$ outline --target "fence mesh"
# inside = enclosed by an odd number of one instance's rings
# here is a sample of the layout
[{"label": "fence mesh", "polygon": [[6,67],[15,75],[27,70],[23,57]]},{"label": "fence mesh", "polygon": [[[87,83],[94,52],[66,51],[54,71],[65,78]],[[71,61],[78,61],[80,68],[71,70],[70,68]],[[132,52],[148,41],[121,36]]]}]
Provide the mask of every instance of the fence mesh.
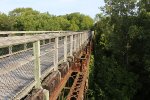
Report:
[{"label": "fence mesh", "polygon": [[54,41],[49,40],[51,41],[47,42],[44,42],[47,44],[42,45],[41,48],[41,53],[40,56],[41,54],[40,60],[41,58],[41,74],[44,74],[45,71],[53,66],[54,66],[54,59],[53,61],[54,57]]},{"label": "fence mesh", "polygon": [[17,94],[26,86],[31,84],[34,80],[33,70],[34,66],[33,50],[32,49],[20,51],[21,50],[19,46],[23,46],[22,45],[18,45],[18,48],[16,45],[12,47],[12,54],[8,54],[8,51],[4,51],[0,54],[5,57],[1,58],[0,59],[0,91],[0,99],[13,99],[16,95]]},{"label": "fence mesh", "polygon": [[[16,95],[17,95],[22,91],[35,82],[34,75],[34,71],[35,61],[34,63],[35,58],[33,52],[33,42],[29,42],[31,43],[27,43],[9,46],[1,48],[0,49],[0,100],[7,100],[14,99]],[[46,71],[53,67],[54,66],[55,46],[55,39],[46,39],[44,40],[40,40],[40,57],[41,71],[41,75],[44,75]],[[58,61],[60,61],[64,59],[64,38],[63,36],[58,38]],[[75,34],[73,37],[72,51],[77,50],[79,50],[79,35]],[[67,52],[68,56],[70,54],[71,40],[71,36],[67,36]],[[58,84],[57,80],[54,80],[51,85],[50,87],[54,87],[53,85],[56,84]],[[19,36],[22,38],[23,40],[23,36]]]},{"label": "fence mesh", "polygon": [[[27,43],[27,48],[28,49],[24,50],[24,44],[15,45],[11,47],[11,54],[8,53],[10,53],[9,48],[10,50],[10,47],[0,48],[0,73],[0,99],[12,99],[21,91],[30,85],[35,81],[34,78],[34,60],[33,48],[33,43]],[[50,67],[54,66],[54,41],[48,40],[43,40],[40,47],[40,52],[41,70],[41,74],[43,75],[47,69],[52,68]]]}]

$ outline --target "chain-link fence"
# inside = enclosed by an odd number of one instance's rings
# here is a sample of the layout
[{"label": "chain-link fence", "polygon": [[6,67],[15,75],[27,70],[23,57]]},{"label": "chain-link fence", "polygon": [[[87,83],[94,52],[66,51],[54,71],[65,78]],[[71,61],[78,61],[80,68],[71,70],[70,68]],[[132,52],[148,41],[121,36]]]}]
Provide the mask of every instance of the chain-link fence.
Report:
[{"label": "chain-link fence", "polygon": [[10,46],[8,47],[2,48],[0,49],[1,53],[0,64],[0,99],[4,100],[5,99],[12,99],[22,90],[27,86],[33,83],[34,79],[34,73],[33,75],[34,65],[34,61],[33,52],[32,48],[27,48],[29,49],[24,50],[23,44],[18,44],[20,45],[12,45],[10,50]]}]

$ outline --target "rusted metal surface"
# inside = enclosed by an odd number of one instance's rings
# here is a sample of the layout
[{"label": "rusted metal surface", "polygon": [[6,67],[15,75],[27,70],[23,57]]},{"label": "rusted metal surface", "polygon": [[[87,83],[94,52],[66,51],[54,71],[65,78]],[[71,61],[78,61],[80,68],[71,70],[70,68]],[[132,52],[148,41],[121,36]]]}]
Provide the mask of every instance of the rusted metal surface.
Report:
[{"label": "rusted metal surface", "polygon": [[[41,87],[37,88],[35,87],[37,83],[40,83],[40,85],[43,81],[47,84],[42,87],[48,89],[54,98],[50,100],[56,100],[57,97],[67,81],[71,75],[71,72],[85,72],[83,71],[87,68],[86,65],[86,59],[82,59],[81,56],[85,53],[84,48],[87,44],[88,38],[89,33],[83,34],[84,36],[83,40],[81,42],[81,33],[84,33],[82,32],[64,32],[57,33],[54,32],[55,34],[47,32],[41,32],[40,31],[38,35],[32,35],[15,36],[15,34],[25,34],[29,32],[8,32],[8,34],[14,34],[12,35],[13,36],[0,38],[0,48],[2,52],[0,54],[0,71],[1,69],[0,78],[0,99],[20,99],[27,95],[34,88],[39,89],[43,88]],[[57,46],[58,54],[58,59],[59,61],[55,67],[54,64],[56,56],[54,51],[54,46],[56,42],[54,41],[57,37],[59,41],[57,42],[58,48]],[[33,43],[37,42],[40,44],[38,49],[39,53],[38,57],[34,57],[33,54]],[[59,71],[60,75],[59,77],[51,77],[47,79],[46,77],[53,71]],[[36,58],[40,59],[37,64],[40,70],[33,69],[36,65],[36,63],[35,58]],[[59,65],[61,61],[66,62],[67,62],[67,65],[62,65],[62,67],[58,68],[58,63]],[[33,74],[35,71],[39,72],[39,76]],[[35,80],[37,76],[39,80],[40,81]],[[69,39],[64,39],[64,35],[67,38]],[[67,58],[68,56],[72,56],[68,59]],[[73,52],[77,52],[75,53],[73,55]],[[68,43],[64,43],[64,41],[66,42]],[[37,91],[38,95],[39,91]],[[19,48],[22,47],[23,45],[23,48]],[[36,47],[35,50],[37,50]],[[4,34],[6,33],[1,33]],[[72,36],[72,41],[71,39]]]},{"label": "rusted metal surface", "polygon": [[58,70],[60,71],[62,79],[64,77],[69,69],[69,63],[65,62],[63,63],[58,66]]},{"label": "rusted metal surface", "polygon": [[67,100],[77,99],[78,98],[79,92],[81,88],[81,84],[80,83],[83,79],[83,74],[82,73],[78,73],[76,79],[75,79],[73,84],[67,97]]},{"label": "rusted metal surface", "polygon": [[67,100],[83,100],[84,98],[84,94],[85,96],[88,86],[88,70],[90,58],[90,54],[91,50],[90,43],[89,46],[86,47],[82,53],[82,55],[80,59],[80,64],[77,66],[80,67],[80,71],[79,71],[77,76],[73,84],[67,97]]},{"label": "rusted metal surface", "polygon": [[[60,77],[54,77],[54,73],[44,80],[42,86],[43,84],[43,88],[49,90],[50,96],[50,100],[57,100],[58,97],[63,89],[65,89],[65,86],[70,77],[72,77],[73,80],[74,79],[73,85],[71,87],[67,87],[70,91],[68,95],[66,100],[83,100],[87,90],[88,86],[88,69],[90,58],[90,54],[91,50],[90,43],[86,48],[79,52],[75,54],[74,52],[74,60],[73,57],[69,57],[68,60],[68,65],[67,63],[63,63],[59,65],[59,70],[62,76],[61,75],[61,80]],[[39,95],[40,92],[39,91],[36,93],[37,94],[31,97],[35,99],[27,99],[30,100],[42,100],[43,98],[42,91]],[[75,77],[74,75],[72,76],[72,72],[77,72],[77,74]],[[57,81],[57,83],[54,82]]]},{"label": "rusted metal surface", "polygon": [[[68,57],[68,63],[63,63],[58,66],[60,67],[58,67],[61,74],[61,80],[60,77],[54,77],[53,74],[49,76],[44,80],[43,84],[43,88],[49,90],[50,96],[50,100],[57,100],[58,97],[63,89],[66,89],[65,86],[70,77],[72,77],[72,79],[74,79],[73,85],[71,87],[67,87],[70,91],[68,95],[66,100],[83,100],[85,96],[83,95],[85,95],[88,88],[88,68],[90,60],[91,46],[89,42],[88,46],[81,51],[77,53],[73,53],[74,57]],[[31,100],[42,100],[43,97],[42,92],[39,94],[39,90],[36,94],[38,94],[40,95],[36,95],[35,95],[31,97],[35,99],[28,99]],[[77,72],[77,75],[73,76],[75,75],[71,76],[72,72]],[[57,81],[56,83],[54,82]]]},{"label": "rusted metal surface", "polygon": [[57,100],[57,98],[62,90],[65,86],[68,80],[71,75],[72,71],[70,68],[69,70],[65,76],[65,77],[61,79],[61,81],[58,86],[57,86],[55,90],[50,96],[50,100]]},{"label": "rusted metal surface", "polygon": [[47,90],[49,90],[50,95],[52,92],[53,92],[60,82],[61,77],[59,72],[55,72],[55,71],[47,77],[42,83],[42,87]]},{"label": "rusted metal surface", "polygon": [[26,100],[44,100],[44,95],[43,90],[45,89],[40,89],[38,90],[33,90],[31,94],[30,94],[25,98],[23,99]]}]

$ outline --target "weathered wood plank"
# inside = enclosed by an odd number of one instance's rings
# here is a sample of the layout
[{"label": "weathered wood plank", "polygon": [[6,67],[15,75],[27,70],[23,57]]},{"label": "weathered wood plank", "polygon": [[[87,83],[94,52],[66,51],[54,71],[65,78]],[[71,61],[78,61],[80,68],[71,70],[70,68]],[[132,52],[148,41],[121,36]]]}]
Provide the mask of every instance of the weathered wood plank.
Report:
[{"label": "weathered wood plank", "polygon": [[41,70],[40,57],[40,41],[35,41],[37,42],[33,43],[34,57],[35,57],[34,64],[34,75],[36,83],[35,87],[36,89],[40,89],[41,87]]},{"label": "weathered wood plank", "polygon": [[[67,33],[63,34],[59,33],[60,34],[42,34],[31,36],[20,36],[6,37],[0,37],[0,48],[9,46],[13,45],[22,44],[26,43],[33,42],[40,40],[48,39],[52,38],[50,39],[57,37],[68,36],[72,34],[70,33]],[[73,34],[78,34],[76,33],[71,33]]]}]

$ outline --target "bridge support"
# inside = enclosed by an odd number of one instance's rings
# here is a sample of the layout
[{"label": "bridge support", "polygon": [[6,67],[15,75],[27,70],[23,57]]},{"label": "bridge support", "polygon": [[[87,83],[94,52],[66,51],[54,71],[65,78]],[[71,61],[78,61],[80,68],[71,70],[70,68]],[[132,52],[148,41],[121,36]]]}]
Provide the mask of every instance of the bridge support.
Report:
[{"label": "bridge support", "polygon": [[[71,67],[70,65],[70,70],[68,72],[65,76],[66,77],[62,78],[61,82],[57,87],[54,92],[50,95],[50,100],[65,100],[63,99],[68,100],[82,100],[86,98],[86,94],[88,87],[88,69],[90,58],[90,54],[91,46],[89,42],[88,46],[87,46],[79,53],[75,53],[79,55],[77,55],[73,58],[75,58],[74,62],[75,60],[74,65],[73,63]],[[77,74],[72,74],[75,73]]]},{"label": "bridge support", "polygon": [[[34,79],[32,78],[34,82],[34,84],[30,87],[26,89],[29,89],[23,97],[26,98],[26,97],[30,100],[65,100],[63,99],[72,100],[72,96],[76,100],[80,100],[84,99],[84,94],[86,94],[86,92],[88,85],[88,66],[90,55],[90,46],[87,46],[87,44],[90,40],[89,33],[87,32],[83,32],[75,33],[73,32],[72,34],[64,35],[57,34],[56,37],[50,37],[50,35],[38,35],[40,36],[36,38],[32,37],[31,39],[29,39],[30,37],[24,40],[30,40],[34,38],[34,41],[30,41],[24,42],[23,40],[23,43],[33,43],[33,49],[31,48],[29,49],[34,51],[33,52],[34,56],[30,54],[29,55],[32,59],[28,62],[33,62],[34,60],[34,74]],[[27,44],[25,44],[25,45],[24,49],[28,49]],[[9,54],[12,51],[9,45]],[[48,38],[49,42],[45,42]],[[42,41],[41,46],[40,45],[40,41]],[[28,92],[28,96],[24,96],[27,94]],[[69,36],[70,40],[66,38],[68,38]],[[53,58],[53,61],[50,59]],[[69,54],[68,56],[68,52],[70,52]],[[60,62],[65,61],[62,63]],[[61,40],[58,39],[60,38]],[[40,51],[41,48],[41,53]]]}]

